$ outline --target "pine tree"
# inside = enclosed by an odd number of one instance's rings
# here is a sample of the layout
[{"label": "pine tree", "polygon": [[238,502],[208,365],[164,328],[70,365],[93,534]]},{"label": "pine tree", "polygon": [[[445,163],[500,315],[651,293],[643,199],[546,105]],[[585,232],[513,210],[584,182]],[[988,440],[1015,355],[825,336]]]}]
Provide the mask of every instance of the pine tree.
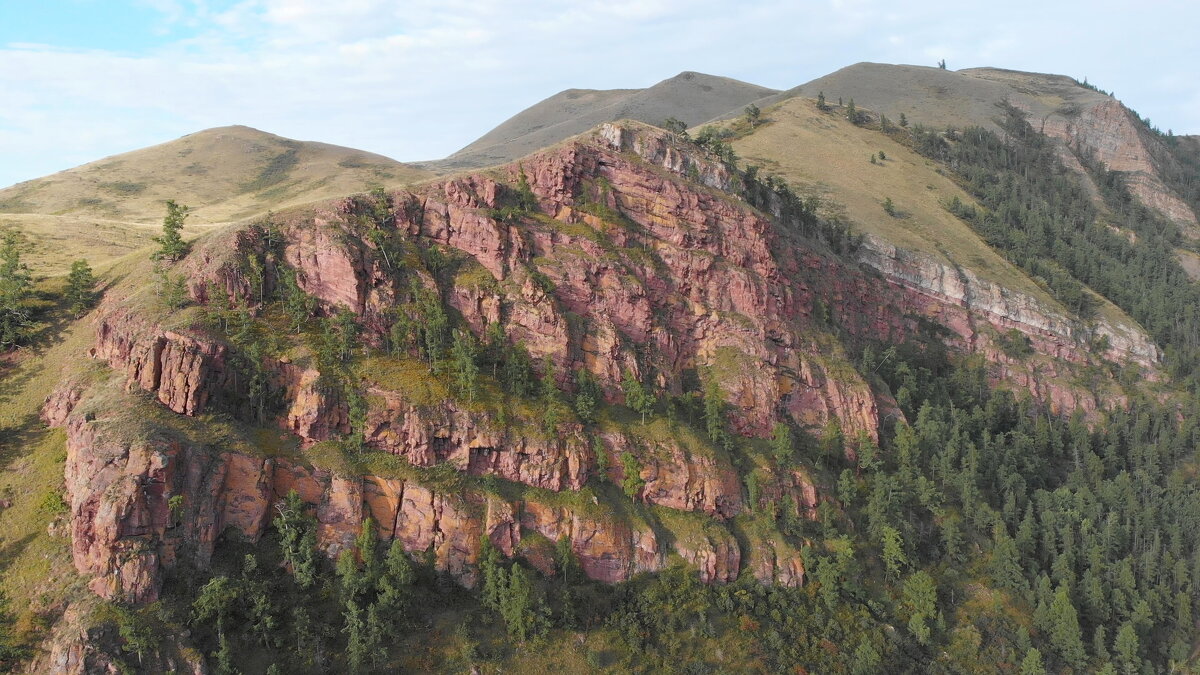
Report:
[{"label": "pine tree", "polygon": [[705,384],[705,391],[703,413],[707,433],[710,440],[716,445],[724,445],[726,438],[724,411],[725,406],[724,395],[715,373],[711,373]]},{"label": "pine tree", "polygon": [[778,467],[785,467],[790,466],[794,458],[794,446],[791,428],[786,424],[779,422],[774,425],[771,443],[772,452]]},{"label": "pine tree", "polygon": [[70,310],[74,316],[79,317],[90,308],[94,300],[94,289],[96,281],[91,268],[86,260],[78,260],[72,263],[71,270],[67,278],[67,285],[63,296],[70,306]]},{"label": "pine tree", "polygon": [[1139,653],[1140,649],[1138,635],[1131,622],[1123,623],[1116,635],[1113,646],[1115,657],[1124,672],[1132,675],[1139,672],[1141,663]]},{"label": "pine tree", "polygon": [[753,103],[745,107],[744,111],[745,117],[753,130],[761,120],[761,110]]},{"label": "pine tree", "polygon": [[31,292],[31,278],[27,267],[21,262],[17,236],[12,232],[8,232],[4,237],[0,247],[0,351],[11,349],[26,341],[29,337],[30,314],[25,304]]},{"label": "pine tree", "polygon": [[283,304],[283,309],[288,317],[291,330],[298,335],[317,309],[317,300],[305,293],[299,284],[296,271],[285,267],[279,273],[279,286]]},{"label": "pine tree", "polygon": [[1020,665],[1020,675],[1046,675],[1046,671],[1043,662],[1041,652],[1035,648],[1030,647],[1027,651]]},{"label": "pine tree", "polygon": [[668,131],[684,138],[687,138],[687,124],[684,122],[674,117],[669,117],[659,126],[661,126]]},{"label": "pine tree", "polygon": [[640,474],[642,468],[637,458],[631,452],[623,452],[620,458],[622,463],[623,473],[622,488],[626,495],[634,500],[640,493],[645,484]]},{"label": "pine tree", "polygon": [[824,93],[820,91],[817,98],[817,106],[819,110],[824,111],[828,109],[828,107]]},{"label": "pine tree", "polygon": [[473,402],[479,392],[479,369],[478,360],[479,348],[473,333],[468,330],[456,331],[451,351],[454,367],[456,388],[459,395],[467,397],[468,401]]},{"label": "pine tree", "polygon": [[276,503],[275,507],[278,513],[273,523],[280,536],[280,546],[284,560],[301,588],[310,588],[315,581],[317,573],[315,520],[304,512],[304,504],[297,491],[292,489],[282,501]]},{"label": "pine tree", "polygon": [[631,372],[627,372],[622,382],[627,406],[639,413],[643,424],[645,424],[647,415],[652,412],[656,399],[648,390]]},{"label": "pine tree", "polygon": [[904,549],[903,539],[899,531],[889,526],[881,526],[882,557],[888,576],[893,579],[898,579],[901,575],[903,570],[908,564]]},{"label": "pine tree", "polygon": [[1009,535],[1003,524],[998,523],[993,526],[993,544],[989,570],[996,585],[1015,593],[1020,593],[1027,588],[1018,550],[1015,542]]},{"label": "pine tree", "polygon": [[174,200],[167,200],[166,204],[167,212],[162,224],[162,234],[152,240],[160,246],[159,250],[151,257],[156,260],[165,260],[169,262],[173,262],[183,257],[187,250],[187,246],[180,235],[184,222],[190,211],[189,207],[177,204]]},{"label": "pine tree", "polygon": [[544,601],[534,584],[532,576],[527,570],[519,565],[515,565],[509,574],[508,585],[500,601],[500,611],[510,637],[520,643],[539,637],[548,627],[546,616],[547,610]]},{"label": "pine tree", "polygon": [[1071,601],[1066,586],[1059,585],[1055,593],[1054,598],[1049,607],[1050,643],[1061,660],[1075,669],[1082,669],[1086,662],[1086,657],[1076,610]]},{"label": "pine tree", "polygon": [[415,580],[415,571],[408,555],[399,540],[393,540],[384,562],[382,574],[379,581],[377,603],[387,615],[392,617],[393,623],[398,624],[407,611],[411,595],[411,588]]}]

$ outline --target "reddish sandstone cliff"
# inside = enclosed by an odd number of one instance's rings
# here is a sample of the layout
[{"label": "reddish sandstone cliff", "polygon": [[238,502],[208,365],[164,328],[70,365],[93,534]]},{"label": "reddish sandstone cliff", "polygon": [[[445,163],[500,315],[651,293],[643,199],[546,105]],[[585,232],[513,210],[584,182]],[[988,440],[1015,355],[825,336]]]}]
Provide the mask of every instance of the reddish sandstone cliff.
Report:
[{"label": "reddish sandstone cliff", "polygon": [[[435,566],[470,587],[476,584],[480,537],[486,534],[504,554],[516,555],[524,537],[533,534],[555,541],[567,537],[587,576],[607,582],[622,581],[637,573],[663,569],[669,552],[649,524],[613,511],[599,502],[573,502],[539,497],[536,492],[515,501],[475,490],[444,492],[411,478],[345,475],[310,467],[295,459],[252,456],[210,448],[205,433],[161,430],[129,417],[127,411],[151,405],[136,394],[123,394],[110,382],[97,385],[80,395],[79,390],[58,392],[47,407],[47,419],[67,427],[66,487],[71,516],[73,558],[79,572],[93,577],[91,589],[106,598],[148,603],[158,597],[164,571],[186,552],[200,566],[207,563],[220,536],[230,528],[253,542],[261,537],[273,515],[272,505],[293,489],[310,505],[317,521],[318,546],[332,556],[350,546],[364,519],[373,519],[383,540],[398,539],[414,556],[431,552]],[[731,535],[704,541],[690,541],[676,549],[685,559],[696,563],[707,581],[727,581],[737,577],[741,555]],[[798,552],[792,551],[777,570],[759,563],[752,572],[764,580],[798,585],[803,567]],[[118,401],[125,411],[107,408]]]},{"label": "reddish sandstone cliff", "polygon": [[[395,307],[417,285],[439,293],[476,333],[499,321],[507,339],[550,361],[564,386],[578,369],[594,372],[610,402],[620,402],[622,376],[631,372],[676,395],[701,375],[721,383],[734,432],[765,437],[780,419],[816,430],[835,420],[848,438],[877,435],[881,407],[899,414],[886,392],[876,394],[846,357],[841,338],[904,340],[929,320],[946,328],[950,346],[983,354],[996,363],[994,374],[1065,410],[1089,405],[1089,393],[1029,376],[991,344],[989,334],[1014,328],[1027,335],[1036,351],[1066,368],[1095,362],[1078,323],[1019,295],[869,240],[852,263],[792,234],[739,200],[725,166],[647,126],[613,125],[490,175],[458,177],[391,196],[386,223],[364,217],[362,200],[350,199],[284,216],[275,230],[236,228],[200,243],[179,269],[189,275],[192,298],[203,305],[222,293],[239,297],[254,310],[268,288],[250,283],[245,261],[273,247],[325,314],[342,306],[356,313],[367,345],[382,345]],[[367,401],[363,438],[370,449],[398,456],[408,472],[391,476],[336,473],[291,458],[209,447],[197,415],[236,403],[244,385],[227,341],[179,315],[156,318],[117,291],[97,313],[95,355],[114,371],[119,382],[103,384],[105,395],[142,400],[119,385],[148,392],[143,405],[184,420],[170,432],[155,425],[152,413],[133,426],[112,403],[90,405],[81,387],[66,386],[47,403],[46,418],[68,428],[68,479],[75,563],[103,596],[145,601],[156,598],[163,572],[186,547],[202,565],[228,527],[253,540],[263,535],[274,502],[293,488],[314,508],[321,547],[332,555],[348,546],[366,516],[413,553],[431,551],[437,567],[470,586],[482,535],[507,554],[536,556],[534,540],[569,538],[588,576],[611,582],[661,568],[674,551],[710,581],[730,580],[744,571],[767,583],[801,584],[801,554],[776,531],[750,532],[743,545],[719,523],[745,510],[742,482],[729,460],[705,441],[605,428],[596,444],[580,424],[566,421],[549,437],[527,419],[502,421],[495,410],[448,396],[443,385],[391,380],[367,367],[352,377]],[[284,401],[277,423],[306,447],[349,432],[348,405],[321,380],[302,351],[264,363]],[[624,479],[620,457],[632,454],[641,470],[638,500],[665,512],[659,524],[576,494],[600,467],[603,452],[613,481]],[[392,261],[370,229],[402,241],[406,252],[436,244],[469,262],[463,283],[439,282],[416,254]],[[420,469],[444,463],[465,474],[503,479],[531,488],[516,499],[469,488],[447,492],[421,480]],[[1154,368],[1158,352],[1136,327],[1100,324],[1112,358]],[[764,490],[769,500],[790,498],[798,517],[813,517],[819,499],[810,480],[799,472],[775,477]],[[497,213],[524,172],[540,210],[514,219]],[[671,522],[671,512],[702,519],[702,525]]]}]

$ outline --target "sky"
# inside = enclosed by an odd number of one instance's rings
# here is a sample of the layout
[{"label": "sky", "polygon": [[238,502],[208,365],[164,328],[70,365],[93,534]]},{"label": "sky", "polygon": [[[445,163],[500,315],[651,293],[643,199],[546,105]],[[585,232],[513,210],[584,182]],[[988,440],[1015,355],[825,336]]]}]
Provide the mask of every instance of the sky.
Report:
[{"label": "sky", "polygon": [[785,90],[858,61],[934,65],[943,58],[950,69],[987,66],[1070,75],[1108,90],[1163,130],[1200,134],[1200,47],[1193,30],[1200,22],[1200,4],[1192,0],[1085,0],[978,2],[971,0],[553,0],[0,0],[0,187],[216,126],[243,124],[291,138],[350,146],[407,161],[440,158],[462,147],[517,112],[565,88],[642,88],[689,69]]}]

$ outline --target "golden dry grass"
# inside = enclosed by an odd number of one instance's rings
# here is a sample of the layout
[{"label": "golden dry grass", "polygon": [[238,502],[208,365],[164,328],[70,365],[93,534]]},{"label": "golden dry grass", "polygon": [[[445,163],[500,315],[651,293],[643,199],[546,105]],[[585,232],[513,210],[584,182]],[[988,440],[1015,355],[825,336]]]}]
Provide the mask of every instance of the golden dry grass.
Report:
[{"label": "golden dry grass", "polygon": [[72,566],[68,537],[49,535],[48,526],[58,515],[46,506],[54,500],[48,496],[62,494],[65,440],[63,431],[46,429],[37,416],[43,402],[63,376],[65,370],[79,365],[92,336],[91,327],[84,320],[71,323],[61,320],[48,326],[39,344],[26,350],[15,363],[0,371],[0,495],[10,504],[0,511],[0,584],[18,618],[18,631],[27,632],[34,628],[36,616],[59,606],[62,600],[78,595],[86,589]]},{"label": "golden dry grass", "polygon": [[84,258],[96,264],[148,244],[150,237],[159,231],[168,198],[192,207],[186,234],[194,236],[218,225],[305,203],[360,192],[377,185],[388,187],[408,184],[432,176],[427,172],[372,153],[327,144],[295,141],[245,127],[225,127],[203,131],[163,144],[107,158],[46,177],[28,181],[0,190],[0,227],[15,228],[25,233],[32,249],[29,259],[35,271],[53,273],[65,270],[73,259]]},{"label": "golden dry grass", "polygon": [[[924,253],[945,264],[970,270],[982,279],[1034,298],[1046,306],[1067,316],[1071,314],[1040,285],[998,253],[965,223],[947,211],[943,204],[956,197],[968,205],[977,203],[932,162],[880,131],[852,124],[834,110],[822,112],[811,99],[792,98],[763,113],[768,123],[733,141],[733,147],[744,163],[763,165],[764,171],[784,178],[802,194],[820,194],[824,216],[845,219],[852,231],[876,236],[899,248]],[[1111,302],[1098,296],[1099,316],[1115,324],[1138,325]],[[898,215],[889,215],[882,206],[890,197]],[[882,151],[886,158],[874,164],[869,159]]]},{"label": "golden dry grass", "polygon": [[[822,113],[810,99],[793,98],[766,112],[765,117],[771,121],[732,143],[735,150],[745,163],[762,165],[765,171],[786,179],[802,194],[820,194],[826,216],[844,218],[854,231],[875,235],[901,248],[928,254],[945,263],[971,269],[981,277],[1052,303],[1048,296],[1024,274],[989,247],[969,226],[948,212],[942,203],[955,197],[968,204],[975,201],[938,170],[935,164],[882,133],[854,125],[833,111]],[[898,216],[888,215],[882,206],[889,197],[894,202]],[[871,164],[870,157],[882,151],[887,159]]]}]

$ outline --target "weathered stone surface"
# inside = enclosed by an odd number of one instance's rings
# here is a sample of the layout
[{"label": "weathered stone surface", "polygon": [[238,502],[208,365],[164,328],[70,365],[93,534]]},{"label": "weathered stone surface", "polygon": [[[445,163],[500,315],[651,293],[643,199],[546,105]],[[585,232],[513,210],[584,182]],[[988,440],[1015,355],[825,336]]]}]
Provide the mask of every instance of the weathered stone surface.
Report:
[{"label": "weathered stone surface", "polygon": [[1194,236],[1200,235],[1196,213],[1176,194],[1163,183],[1161,176],[1163,165],[1174,163],[1159,140],[1153,137],[1124,105],[1115,99],[1108,98],[1095,105],[1085,107],[1072,116],[1052,115],[1039,126],[1047,135],[1062,140],[1070,150],[1082,157],[1091,154],[1095,161],[1102,162],[1108,170],[1126,173],[1129,190],[1144,204],[1159,211]]},{"label": "weathered stone surface", "polygon": [[[764,215],[739,201],[725,166],[649,127],[607,124],[590,137],[539,153],[497,173],[513,181],[524,170],[541,212],[518,223],[493,217],[513,188],[491,176],[463,176],[392,195],[396,236],[452,248],[471,259],[461,284],[439,289],[432,274],[413,263],[404,278],[439,292],[477,334],[496,321],[537,360],[550,359],[561,384],[571,387],[575,370],[594,373],[609,401],[621,401],[621,380],[628,372],[678,395],[699,376],[719,379],[735,432],[765,437],[781,419],[816,430],[835,420],[847,438],[877,437],[880,415],[899,416],[894,399],[872,391],[830,331],[827,318],[853,339],[901,340],[918,332],[923,319],[945,326],[950,347],[982,354],[993,364],[992,375],[1064,411],[1095,409],[1094,397],[1008,360],[988,336],[1014,328],[1028,337],[1035,350],[1068,373],[1072,364],[1096,363],[1086,343],[1098,334],[1109,337],[1108,358],[1141,365],[1152,374],[1161,355],[1140,329],[1099,322],[1094,334],[1039,302],[869,238],[853,263],[798,245]],[[481,407],[390,389],[364,373],[368,405],[364,436],[371,449],[392,453],[419,468],[447,463],[464,473],[497,477],[553,492],[583,489],[605,452],[611,480],[620,481],[625,451],[637,457],[644,486],[637,498],[654,506],[688,512],[710,524],[666,544],[656,529],[635,516],[545,495],[509,499],[470,490],[448,495],[410,478],[340,475],[292,461],[224,452],[172,434],[124,435],[109,422],[78,413],[83,387],[67,385],[47,400],[43,418],[68,430],[67,482],[75,563],[102,596],[144,602],[156,598],[164,569],[186,550],[205,565],[220,534],[231,526],[253,541],[269,526],[273,504],[294,488],[317,518],[319,547],[331,556],[347,549],[369,516],[383,539],[394,539],[468,586],[476,583],[481,536],[505,553],[550,568],[544,545],[567,537],[588,576],[611,583],[663,568],[672,551],[696,567],[705,581],[728,582],[744,571],[765,583],[798,585],[805,575],[801,554],[780,536],[750,535],[741,543],[719,524],[745,510],[742,481],[722,454],[679,442],[605,431],[596,446],[580,425],[563,423],[554,437],[498,419]],[[195,416],[239,398],[230,347],[199,328],[163,328],[113,297],[97,312],[95,356],[174,413]],[[408,293],[371,240],[357,200],[347,199],[284,219],[284,258],[325,316],[343,307],[357,313],[367,345],[383,344],[397,299]],[[302,355],[266,364],[285,400],[278,422],[307,446],[349,432],[347,405]],[[203,304],[217,291],[256,301],[235,254],[262,249],[261,231],[203,246],[179,267],[190,272],[192,297]],[[803,471],[790,471],[762,483],[760,495],[770,503],[794,503],[796,517],[814,518],[820,495]]]}]

